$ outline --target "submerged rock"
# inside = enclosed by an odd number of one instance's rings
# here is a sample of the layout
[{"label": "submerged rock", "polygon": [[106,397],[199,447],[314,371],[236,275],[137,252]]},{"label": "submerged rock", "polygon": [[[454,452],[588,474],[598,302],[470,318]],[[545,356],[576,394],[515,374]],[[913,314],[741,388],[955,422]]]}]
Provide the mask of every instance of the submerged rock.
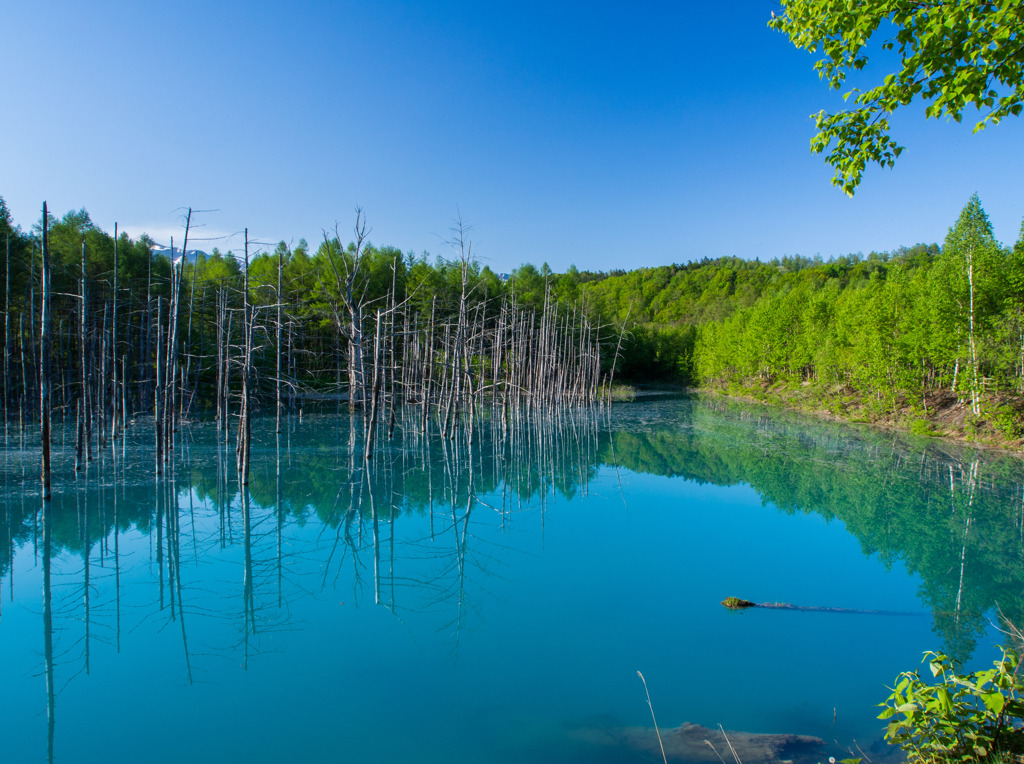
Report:
[{"label": "submerged rock", "polygon": [[[760,734],[707,728],[698,724],[685,723],[678,727],[661,731],[661,738],[667,760],[704,763],[731,764],[738,758],[744,764],[793,762],[797,764],[810,764],[826,760],[822,753],[826,742],[818,737],[793,734]],[[624,748],[651,753],[660,759],[661,749],[654,728],[609,726],[580,728],[574,731],[574,737],[602,747]]]}]

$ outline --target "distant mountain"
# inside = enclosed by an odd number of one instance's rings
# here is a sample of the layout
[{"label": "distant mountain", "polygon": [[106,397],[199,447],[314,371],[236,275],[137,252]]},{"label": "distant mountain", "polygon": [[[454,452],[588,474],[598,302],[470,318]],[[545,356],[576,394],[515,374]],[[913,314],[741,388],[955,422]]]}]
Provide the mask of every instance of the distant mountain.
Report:
[{"label": "distant mountain", "polygon": [[[200,250],[187,250],[185,253],[186,262],[194,263],[199,256],[203,256],[208,257],[208,253]],[[156,255],[171,258],[171,248],[158,245],[152,246],[152,252]],[[178,248],[174,248],[174,258],[177,259],[181,257],[181,250]]]}]

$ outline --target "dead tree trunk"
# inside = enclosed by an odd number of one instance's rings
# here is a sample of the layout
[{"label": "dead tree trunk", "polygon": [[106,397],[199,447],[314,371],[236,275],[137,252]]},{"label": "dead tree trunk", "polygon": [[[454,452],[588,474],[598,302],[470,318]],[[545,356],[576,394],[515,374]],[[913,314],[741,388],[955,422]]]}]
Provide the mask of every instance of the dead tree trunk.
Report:
[{"label": "dead tree trunk", "polygon": [[118,403],[118,316],[117,312],[118,274],[118,225],[115,221],[114,228],[114,249],[111,320],[111,360],[112,370],[111,405],[110,438],[112,450],[116,455],[116,443],[118,435],[119,420]]},{"label": "dead tree trunk", "polygon": [[51,328],[50,261],[48,243],[48,211],[45,201],[43,205],[42,240],[42,300],[40,326],[40,408],[42,459],[42,497],[45,502],[51,499],[51,458],[50,449],[51,411],[51,378],[50,338]]},{"label": "dead tree trunk", "polygon": [[163,400],[162,382],[163,378],[161,330],[162,296],[158,296],[157,304],[156,343],[155,389],[153,398],[154,412],[154,428],[156,452],[155,459],[155,468],[157,477],[162,473],[163,453],[164,442],[163,437],[163,412],[162,408]]},{"label": "dead tree trunk", "polygon": [[276,303],[277,301],[275,336],[276,365],[275,400],[276,422],[276,433],[280,434],[283,409],[282,394],[282,322],[283,296],[282,284],[283,278],[283,265],[284,253],[279,251],[278,255],[277,284]]},{"label": "dead tree trunk", "polygon": [[[190,374],[193,358],[192,345],[192,332],[196,275],[197,262],[193,265],[191,278],[186,339],[187,344],[185,356],[185,365],[181,373],[181,385],[179,409],[179,421],[187,417],[191,396],[187,395],[187,380]],[[183,249],[182,270],[184,270],[186,253]]]},{"label": "dead tree trunk", "polygon": [[3,408],[5,445],[9,440],[9,406],[11,395],[11,381],[10,358],[11,354],[10,335],[10,235],[6,236],[5,283],[4,339],[3,362]]},{"label": "dead tree trunk", "polygon": [[82,244],[80,299],[81,303],[79,330],[80,373],[80,409],[81,435],[84,446],[84,456],[87,461],[91,459],[91,433],[89,423],[88,378],[88,346],[87,323],[87,297],[86,246],[84,240]]},{"label": "dead tree trunk", "polygon": [[243,329],[242,385],[239,424],[236,452],[238,459],[239,482],[241,486],[247,486],[249,480],[251,427],[250,423],[251,411],[251,365],[252,343],[252,315],[248,298],[249,284],[249,262],[247,229],[245,229],[245,245],[243,289]]}]

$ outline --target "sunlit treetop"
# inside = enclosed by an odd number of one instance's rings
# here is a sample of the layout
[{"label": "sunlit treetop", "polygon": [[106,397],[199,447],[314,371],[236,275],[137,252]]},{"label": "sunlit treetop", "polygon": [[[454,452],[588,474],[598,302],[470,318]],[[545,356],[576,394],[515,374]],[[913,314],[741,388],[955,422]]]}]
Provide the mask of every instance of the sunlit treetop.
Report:
[{"label": "sunlit treetop", "polygon": [[926,104],[926,117],[948,116],[960,123],[968,106],[974,106],[980,115],[974,131],[1021,112],[1024,99],[1024,0],[981,2],[962,0],[782,0],[782,14],[774,14],[768,26],[785,33],[797,48],[823,54],[814,66],[832,90],[842,90],[848,73],[864,69],[868,61],[868,45],[875,33],[893,34],[881,43],[881,50],[896,52],[900,60],[898,70],[886,75],[881,83],[864,91],[853,87],[843,96],[853,107],[833,114],[822,111],[814,116],[818,132],[811,142],[812,152],[825,153],[835,172],[832,183],[852,197],[869,162],[891,167],[904,148],[890,136],[889,115],[919,96]]}]

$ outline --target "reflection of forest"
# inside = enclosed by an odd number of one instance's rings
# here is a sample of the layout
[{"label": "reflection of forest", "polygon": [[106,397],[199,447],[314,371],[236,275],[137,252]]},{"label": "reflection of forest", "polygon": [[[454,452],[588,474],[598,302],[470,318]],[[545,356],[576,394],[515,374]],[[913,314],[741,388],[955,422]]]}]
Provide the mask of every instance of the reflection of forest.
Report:
[{"label": "reflection of forest", "polygon": [[[160,586],[159,606],[179,622],[187,659],[187,600],[181,588],[181,565],[212,550],[242,545],[241,609],[246,656],[254,636],[281,623],[260,623],[256,596],[280,604],[283,577],[288,575],[287,528],[317,523],[331,543],[316,548],[325,577],[346,558],[359,585],[378,603],[396,607],[395,583],[421,590],[415,601],[456,601],[461,615],[466,567],[472,567],[470,517],[475,510],[502,524],[520,507],[535,506],[553,491],[570,498],[585,489],[599,467],[612,465],[638,472],[722,485],[749,484],[768,502],[788,513],[816,513],[841,520],[868,554],[877,554],[888,566],[899,561],[922,579],[921,595],[949,652],[966,658],[996,604],[1013,620],[1024,620],[1023,469],[1016,458],[915,441],[877,432],[787,417],[753,407],[694,401],[621,404],[611,412],[538,414],[528,417],[480,417],[471,431],[448,439],[419,433],[415,416],[396,429],[392,447],[370,462],[360,458],[361,427],[342,417],[308,417],[279,436],[257,430],[248,497],[238,494],[230,449],[215,445],[212,427],[198,426],[182,443],[177,469],[157,480],[147,471],[113,463],[97,463],[83,490],[57,489],[48,524],[54,552],[78,556],[88,577],[93,556],[118,573],[118,537],[129,530],[149,535]],[[43,532],[38,500],[21,490],[23,466],[7,462],[0,573],[7,576],[15,550],[30,544],[38,552]],[[428,525],[430,535],[450,534],[444,563],[423,571],[412,565],[396,573],[395,525],[408,515]],[[195,506],[212,507],[218,516],[216,538],[195,538]],[[151,443],[151,435],[138,429],[139,444]],[[139,462],[152,464],[141,444]]]},{"label": "reflection of forest", "polygon": [[[619,465],[638,472],[676,476],[717,485],[749,484],[764,500],[787,513],[817,513],[829,520],[836,518],[858,539],[866,555],[876,554],[888,567],[899,561],[922,580],[920,596],[933,613],[935,628],[948,652],[964,660],[969,657],[995,606],[1017,624],[1024,618],[1024,467],[1016,456],[986,452],[845,425],[814,422],[763,408],[705,401],[685,408],[686,414],[671,421],[640,427],[619,416],[613,442]],[[602,448],[601,460],[611,459],[611,449]],[[638,406],[635,418],[648,417]]]}]

